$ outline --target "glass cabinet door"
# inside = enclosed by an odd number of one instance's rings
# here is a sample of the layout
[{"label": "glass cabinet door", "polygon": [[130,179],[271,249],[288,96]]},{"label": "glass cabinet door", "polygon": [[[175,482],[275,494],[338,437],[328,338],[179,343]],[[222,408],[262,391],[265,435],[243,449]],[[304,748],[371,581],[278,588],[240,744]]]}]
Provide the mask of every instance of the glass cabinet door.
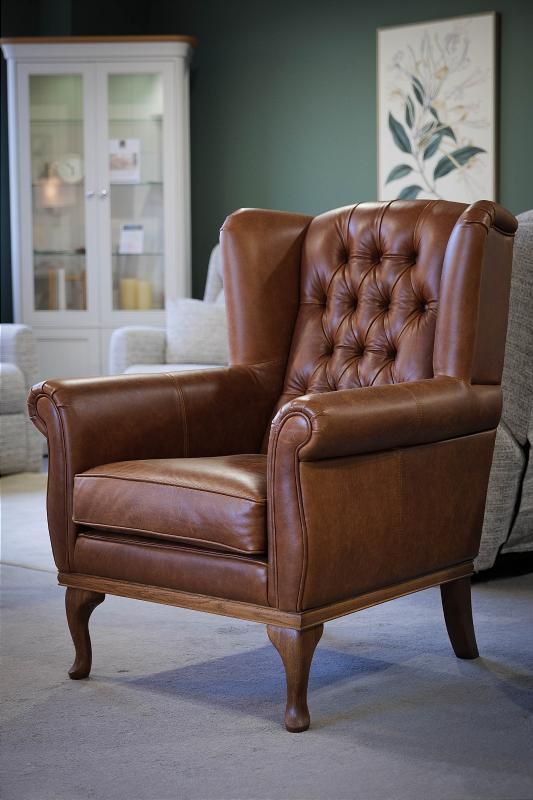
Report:
[{"label": "glass cabinet door", "polygon": [[164,309],[164,180],[163,147],[164,129],[163,74],[148,71],[129,74],[107,73],[108,159],[112,299],[111,311],[146,311]]},{"label": "glass cabinet door", "polygon": [[32,221],[34,311],[85,311],[87,307],[86,232],[85,227],[85,170],[82,75],[62,74],[31,74],[29,78],[29,93]]}]

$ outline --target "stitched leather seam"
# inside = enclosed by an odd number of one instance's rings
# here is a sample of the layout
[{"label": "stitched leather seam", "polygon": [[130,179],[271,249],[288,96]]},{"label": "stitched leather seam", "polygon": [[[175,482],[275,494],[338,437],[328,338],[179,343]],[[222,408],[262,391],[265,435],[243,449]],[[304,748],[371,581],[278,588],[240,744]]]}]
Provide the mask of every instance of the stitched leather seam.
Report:
[{"label": "stitched leather seam", "polygon": [[414,251],[418,250],[419,244],[420,244],[419,239],[417,242],[418,233],[422,223],[422,221],[427,214],[429,208],[441,202],[437,200],[430,200],[421,210],[414,227],[413,231],[412,246]]},{"label": "stitched leather seam", "polygon": [[375,239],[378,251],[382,252],[381,245],[381,232],[383,220],[386,212],[391,205],[393,201],[389,201],[388,203],[384,204],[377,220],[377,239]]},{"label": "stitched leather seam", "polygon": [[198,537],[191,537],[183,536],[178,534],[174,535],[152,529],[135,528],[130,526],[122,525],[117,525],[73,518],[73,521],[80,525],[85,525],[96,528],[114,530],[124,530],[129,532],[133,532],[137,531],[141,534],[151,535],[164,537],[164,540],[170,543],[174,541],[195,543],[196,542],[201,542],[207,545],[226,549],[239,554],[263,554],[264,550],[259,549],[245,550],[220,542],[205,539]]},{"label": "stitched leather seam", "polygon": [[407,386],[403,384],[402,388],[409,393],[415,404],[415,411],[417,420],[417,424],[418,428],[423,430],[423,426],[424,416],[423,411],[418,398],[415,392]]},{"label": "stitched leather seam", "polygon": [[[315,376],[319,371],[323,365],[325,356],[322,356],[319,360],[318,364],[316,366],[306,381],[304,381],[307,385],[307,389],[310,388],[309,387],[312,383]],[[307,391],[306,392],[303,393],[307,393]]]},{"label": "stitched leather seam", "polygon": [[[333,335],[333,340],[335,339],[337,335],[340,328],[344,322],[349,316],[351,312],[352,311],[348,311],[342,318],[339,323]],[[350,323],[350,328],[354,334],[355,339],[355,333],[351,324]],[[328,342],[329,344],[329,339]]]},{"label": "stitched leather seam", "polygon": [[277,536],[276,525],[275,502],[275,493],[274,488],[276,484],[277,452],[277,447],[279,439],[279,435],[283,420],[281,420],[280,424],[276,425],[272,424],[272,428],[275,435],[272,450],[272,478],[270,492],[267,491],[267,498],[271,512],[270,516],[271,518],[273,549],[273,567],[272,571],[273,575],[274,591],[276,607],[279,607],[279,593],[277,567],[278,560],[277,555]]},{"label": "stitched leather seam", "polygon": [[[158,542],[142,541],[135,539],[129,539],[126,537],[116,538],[94,535],[92,533],[82,532],[78,538],[92,540],[96,540],[108,543],[120,544],[124,542],[142,547],[149,547],[158,548],[166,550],[170,549],[168,545]],[[241,561],[245,561],[257,565],[265,566],[265,562],[237,554],[224,553],[220,551],[208,551],[192,547],[190,548],[171,548],[177,550],[182,550],[204,556],[214,556],[222,558],[237,558]]]},{"label": "stitched leather seam", "polygon": [[361,203],[361,201],[352,206],[352,208],[347,218],[346,224],[345,237],[346,242],[348,242],[349,230],[352,218],[357,209]]},{"label": "stitched leather seam", "polygon": [[[69,547],[68,524],[69,515],[68,510],[68,484],[67,477],[68,473],[67,466],[66,448],[65,441],[63,421],[58,408],[53,401],[51,396],[44,392],[40,392],[34,400],[35,413],[42,422],[45,429],[47,430],[47,426],[38,413],[37,408],[38,401],[42,398],[46,399],[51,403],[52,407],[57,413],[58,418],[65,464],[64,475],[64,515],[67,522],[67,529],[65,532],[65,554],[69,572],[71,568]],[[51,483],[48,479],[47,484],[47,506],[49,500],[51,487]],[[43,384],[43,389],[45,384]]]},{"label": "stitched leather seam", "polygon": [[[268,522],[270,516],[270,520],[272,539],[272,560],[271,569],[267,571],[272,573],[275,603],[275,607],[279,607],[277,568],[277,543],[274,504],[274,491],[276,467],[276,455],[278,428],[271,424],[271,437],[275,431],[275,436],[272,447],[271,463],[267,472],[267,539],[269,538]],[[268,479],[270,471],[272,472],[272,478],[270,482],[270,491],[268,486],[269,482]],[[270,578],[267,578],[267,600],[268,598],[268,587],[270,582]],[[267,542],[267,550],[269,543]]]},{"label": "stitched leather seam", "polygon": [[351,365],[355,364],[359,359],[360,361],[361,356],[357,355],[359,356],[353,356],[353,357],[349,359],[344,368],[340,373],[338,376],[337,380],[337,384],[338,386],[342,378]]},{"label": "stitched leather seam", "polygon": [[255,499],[242,495],[232,494],[228,492],[218,491],[201,487],[195,487],[177,483],[171,483],[150,479],[120,476],[109,474],[101,473],[97,475],[92,474],[78,473],[74,478],[93,479],[108,479],[158,485],[174,488],[187,490],[198,491],[228,497],[246,502],[262,505],[266,503],[266,499]]},{"label": "stitched leather seam", "polygon": [[[73,495],[73,480],[71,491],[68,491],[68,475],[73,473],[72,472],[70,461],[70,454],[67,450],[64,429],[64,423],[61,409],[59,407],[58,412],[62,436],[62,440],[65,457],[65,502],[66,506],[65,511],[65,515],[67,520],[71,519],[73,509],[72,505]],[[70,566],[68,526],[67,529],[67,548],[68,562]]]},{"label": "stitched leather seam", "polygon": [[372,380],[369,385],[369,386],[373,387],[378,377],[383,371],[387,366],[393,363],[394,359],[389,359],[384,363],[376,373],[372,379]]},{"label": "stitched leather seam", "polygon": [[302,545],[303,549],[302,562],[302,569],[297,602],[297,610],[301,609],[303,602],[303,597],[308,566],[308,535],[302,496],[299,455],[301,449],[312,438],[312,425],[306,417],[308,426],[308,435],[306,440],[295,450],[294,457],[294,465],[300,521],[302,532]]},{"label": "stitched leather seam", "polygon": [[281,358],[272,359],[260,362],[250,362],[249,364],[241,363],[237,365],[230,365],[230,368],[236,369],[238,367],[244,367],[246,372],[252,371],[254,367],[261,367],[271,365],[281,364],[285,363],[285,359]]},{"label": "stitched leather seam", "polygon": [[187,457],[189,452],[189,442],[187,420],[187,415],[183,391],[177,379],[172,373],[166,373],[170,379],[174,387],[178,397],[178,404],[180,407],[182,413],[183,429],[183,449],[184,457]]},{"label": "stitched leather seam", "polygon": [[391,288],[390,292],[391,296],[391,300],[392,300],[392,296],[397,285],[399,281],[407,271],[411,269],[413,265],[411,264],[407,264],[404,268],[398,275],[395,280]]},{"label": "stitched leather seam", "polygon": [[400,340],[405,332],[415,319],[419,316],[419,312],[414,308],[413,311],[409,314],[404,323],[397,337],[397,347]]},{"label": "stitched leather seam", "polygon": [[[488,225],[482,221],[480,220],[469,220],[465,219],[461,221],[461,225],[480,225],[485,228],[487,232],[487,234],[492,226]],[[505,235],[506,235],[502,230],[501,232]]]},{"label": "stitched leather seam", "polygon": [[305,418],[308,428],[308,434],[306,439],[295,449],[293,458],[294,472],[297,494],[298,507],[302,536],[302,567],[299,588],[297,598],[297,611],[301,608],[303,593],[307,571],[308,547],[308,536],[302,499],[300,475],[299,454],[302,448],[310,441],[313,432],[311,423],[308,415],[300,412],[288,414],[284,421],[294,416],[299,416]]},{"label": "stitched leather seam", "polygon": [[364,341],[365,343],[367,339],[371,329],[381,316],[383,316],[384,312],[383,311],[379,311],[375,317],[371,320],[365,332],[364,337]]},{"label": "stitched leather seam", "polygon": [[344,261],[338,265],[334,270],[329,280],[325,291],[326,299],[327,301],[327,297],[330,291],[331,284],[339,270],[340,270],[346,266],[346,262]]},{"label": "stitched leather seam", "polygon": [[[312,433],[312,428],[307,415],[303,414],[299,411],[288,413],[275,428],[275,438],[272,450],[272,475],[271,490],[269,493],[269,501],[272,510],[271,515],[274,560],[273,569],[275,589],[276,607],[279,607],[279,593],[277,569],[277,539],[275,505],[275,493],[274,488],[276,483],[277,451],[279,439],[279,435],[284,422],[294,416],[300,416],[307,420],[309,432],[307,438],[297,449],[295,453],[295,479],[298,488],[299,482],[299,472],[296,468],[300,449],[310,440]],[[304,564],[302,558],[302,572],[297,600],[297,607],[299,607],[299,602],[300,592],[304,570]],[[300,520],[302,525],[301,501],[297,490]],[[302,535],[302,545],[304,550],[303,537]]]}]

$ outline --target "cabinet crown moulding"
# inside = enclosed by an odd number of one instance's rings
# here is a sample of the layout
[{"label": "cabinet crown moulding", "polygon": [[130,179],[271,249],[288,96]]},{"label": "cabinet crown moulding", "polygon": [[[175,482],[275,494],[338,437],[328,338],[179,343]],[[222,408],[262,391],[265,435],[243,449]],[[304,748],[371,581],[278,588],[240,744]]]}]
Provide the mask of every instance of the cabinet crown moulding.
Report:
[{"label": "cabinet crown moulding", "polygon": [[43,44],[73,44],[96,43],[135,42],[144,43],[183,42],[188,44],[193,47],[197,47],[198,40],[195,36],[181,35],[147,35],[143,36],[127,35],[118,35],[116,36],[59,36],[37,37],[8,37],[0,38],[0,45],[9,44],[30,44],[34,45]]}]

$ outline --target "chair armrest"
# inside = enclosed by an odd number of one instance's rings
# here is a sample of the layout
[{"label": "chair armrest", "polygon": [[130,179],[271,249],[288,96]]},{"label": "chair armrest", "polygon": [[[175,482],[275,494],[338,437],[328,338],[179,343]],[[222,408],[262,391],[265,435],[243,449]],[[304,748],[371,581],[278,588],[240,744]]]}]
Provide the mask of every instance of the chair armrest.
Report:
[{"label": "chair armrest", "polygon": [[434,442],[496,428],[501,415],[501,387],[496,385],[471,385],[454,378],[438,377],[432,379],[373,387],[366,387],[298,397],[281,408],[272,423],[271,442],[275,441],[281,428],[289,420],[296,417],[290,428],[301,428],[301,441],[298,457],[301,462],[355,455]]},{"label": "chair armrest", "polygon": [[38,368],[36,343],[31,328],[25,325],[15,324],[2,324],[0,328],[0,362],[5,363],[14,363],[24,375],[25,386],[27,391],[37,379]]},{"label": "chair armrest", "polygon": [[288,403],[278,412],[271,426],[268,455],[269,513],[269,603],[286,611],[296,611],[319,606],[363,593],[372,585],[387,585],[472,559],[477,553],[496,426],[501,412],[500,386],[473,386],[448,376],[428,380],[302,396]]},{"label": "chair armrest", "polygon": [[166,329],[144,326],[130,326],[117,329],[113,333],[110,340],[109,361],[110,375],[122,374],[129,366],[136,364],[165,364]]},{"label": "chair armrest", "polygon": [[258,368],[234,367],[193,372],[132,375],[104,378],[45,382],[32,387],[28,401],[30,417],[38,429],[47,436],[49,452],[48,518],[54,556],[59,569],[68,571],[77,532],[72,520],[72,488],[75,475],[96,466],[116,461],[220,455],[244,452],[258,452],[273,402],[263,384],[269,377]]}]

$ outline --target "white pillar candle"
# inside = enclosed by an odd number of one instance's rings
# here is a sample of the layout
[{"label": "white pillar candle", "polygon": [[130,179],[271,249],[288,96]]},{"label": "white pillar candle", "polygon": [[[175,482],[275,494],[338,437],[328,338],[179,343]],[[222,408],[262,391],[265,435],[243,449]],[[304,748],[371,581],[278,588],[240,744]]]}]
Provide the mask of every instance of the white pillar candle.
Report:
[{"label": "white pillar candle", "polygon": [[56,306],[58,310],[66,310],[66,274],[64,268],[58,268],[56,271],[56,293],[57,291],[56,300]]},{"label": "white pillar candle", "polygon": [[152,309],[152,285],[150,281],[146,280],[138,280],[137,295],[137,309],[146,310]]}]

